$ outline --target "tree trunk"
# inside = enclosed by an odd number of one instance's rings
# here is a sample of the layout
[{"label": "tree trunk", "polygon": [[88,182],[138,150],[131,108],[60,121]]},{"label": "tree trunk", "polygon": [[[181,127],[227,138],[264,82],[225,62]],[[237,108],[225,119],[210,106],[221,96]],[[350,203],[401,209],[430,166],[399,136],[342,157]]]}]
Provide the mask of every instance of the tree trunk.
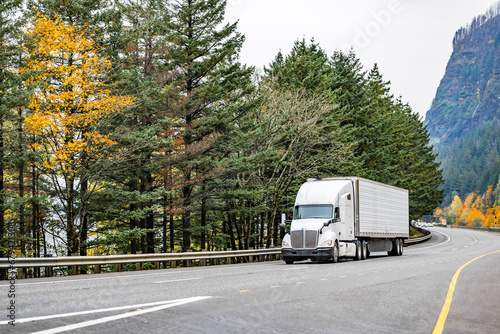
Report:
[{"label": "tree trunk", "polygon": [[24,149],[23,142],[23,130],[22,123],[23,125],[22,115],[22,111],[19,107],[18,112],[18,151],[19,156],[18,177],[19,193],[19,197],[21,201],[19,208],[19,226],[21,254],[26,255],[26,233],[24,211],[24,168],[25,170],[24,162],[24,158],[22,157]]},{"label": "tree trunk", "polygon": [[[191,211],[190,207],[191,205],[191,193],[192,189],[191,185],[185,185],[183,188],[183,195],[184,199],[183,206],[184,207],[182,219],[183,227],[183,232],[182,249],[184,252],[190,249],[191,241],[191,230],[190,232],[191,224],[191,217],[190,219]],[[185,176],[185,182],[189,182],[190,178],[189,171]]]},{"label": "tree trunk", "polygon": [[86,197],[86,193],[88,189],[88,181],[83,179],[81,189],[82,197],[81,195],[82,200],[81,204],[82,206],[81,213],[81,217],[82,223],[81,221],[80,238],[80,256],[87,256],[87,249],[88,227],[88,218],[86,206],[87,206],[87,202],[85,201]]},{"label": "tree trunk", "polygon": [[[5,207],[4,184],[4,180],[5,158],[4,149],[3,126],[3,118],[0,123],[0,258],[7,257],[2,248],[6,247],[3,237],[6,233],[5,228]],[[0,269],[0,280],[6,277],[6,269]]]},{"label": "tree trunk", "polygon": [[[33,198],[32,205],[32,226],[33,236],[32,234],[34,245],[33,244],[34,254],[35,257],[40,257],[40,237],[39,218],[40,220],[39,213],[39,203],[37,198],[38,192],[38,176],[37,176],[35,164],[32,164],[32,200]],[[36,268],[35,271],[36,277],[40,277],[40,268]]]},{"label": "tree trunk", "polygon": [[74,211],[74,202],[75,198],[74,191],[74,178],[71,176],[66,179],[67,205],[66,213],[67,225],[67,234],[68,256],[71,256],[72,253],[79,253],[79,247],[78,236],[76,232],[75,220]]},{"label": "tree trunk", "polygon": [[167,224],[168,226],[167,217],[167,199],[165,195],[164,199],[163,208],[162,227],[162,253],[167,253]]},{"label": "tree trunk", "polygon": [[206,188],[205,184],[203,184],[202,189],[202,195],[201,216],[201,249],[204,250],[206,249],[206,233],[205,229],[206,225],[206,215],[207,211],[206,206],[206,195],[205,197]]},{"label": "tree trunk", "polygon": [[[136,254],[138,250],[138,240],[134,238],[131,241],[130,239],[131,254]],[[139,225],[136,219],[131,218],[130,221],[130,230],[134,230]],[[136,209],[136,205],[134,204],[130,204],[129,210],[132,214]]]},{"label": "tree trunk", "polygon": [[[146,235],[146,252],[149,253],[155,253],[154,222],[154,214],[152,211],[147,214],[146,219],[146,228],[149,230]],[[152,175],[148,171],[146,178],[145,191],[150,192],[152,191],[153,185],[153,179]],[[151,207],[153,203],[149,203],[147,204],[150,208]]]},{"label": "tree trunk", "polygon": [[169,220],[170,218],[170,248],[173,253],[175,250],[175,233],[174,218],[172,204],[170,207]]},{"label": "tree trunk", "polygon": [[228,214],[228,233],[230,238],[231,246],[233,250],[236,250],[236,245],[233,228],[232,223],[232,215]]}]

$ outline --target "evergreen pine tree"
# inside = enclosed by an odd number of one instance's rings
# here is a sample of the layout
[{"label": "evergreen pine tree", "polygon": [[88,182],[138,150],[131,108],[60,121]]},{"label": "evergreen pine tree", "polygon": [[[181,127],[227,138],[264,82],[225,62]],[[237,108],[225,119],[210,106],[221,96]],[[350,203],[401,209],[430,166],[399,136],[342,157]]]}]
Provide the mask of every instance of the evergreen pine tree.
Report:
[{"label": "evergreen pine tree", "polygon": [[171,5],[171,19],[168,24],[169,32],[169,39],[173,44],[168,60],[170,70],[178,72],[174,82],[182,98],[177,112],[173,117],[180,120],[175,129],[183,143],[182,153],[178,155],[175,163],[182,172],[182,221],[183,235],[182,246],[183,250],[190,249],[192,237],[192,215],[198,188],[195,185],[200,185],[213,174],[213,159],[209,159],[211,150],[216,147],[222,148],[223,139],[231,130],[231,126],[237,118],[246,111],[247,105],[241,98],[247,94],[252,70],[241,66],[236,59],[245,38],[236,31],[236,23],[223,25],[226,1],[218,0],[178,0]]},{"label": "evergreen pine tree", "polygon": [[[6,209],[9,203],[6,184],[6,171],[12,164],[8,156],[12,157],[12,152],[8,152],[7,138],[8,132],[6,121],[14,119],[14,110],[22,104],[20,99],[22,99],[19,93],[19,82],[14,70],[18,66],[17,62],[20,58],[18,45],[20,38],[20,32],[21,22],[15,18],[17,13],[21,8],[22,4],[22,0],[7,0],[1,2],[0,7],[0,257],[5,257],[12,254],[13,249],[8,250],[9,246],[9,241],[8,236],[14,238],[13,230],[8,231],[5,218]],[[6,273],[5,270],[0,270],[0,279],[4,278]]]}]

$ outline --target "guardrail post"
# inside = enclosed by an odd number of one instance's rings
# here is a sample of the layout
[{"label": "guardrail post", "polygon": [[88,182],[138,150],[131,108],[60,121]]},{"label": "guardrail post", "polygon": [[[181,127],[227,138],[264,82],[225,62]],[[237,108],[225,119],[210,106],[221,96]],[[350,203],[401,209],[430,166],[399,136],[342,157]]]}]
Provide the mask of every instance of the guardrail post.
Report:
[{"label": "guardrail post", "polygon": [[[160,269],[160,263],[161,262],[157,261],[155,263],[154,261],[155,269]],[[161,252],[159,250],[155,250],[155,254],[156,252],[157,254]]]},{"label": "guardrail post", "polygon": [[[76,265],[72,266],[71,267],[71,271],[72,273],[70,274],[74,275],[78,275],[79,274],[78,271],[78,266]],[[80,254],[78,253],[71,253],[71,256],[80,256]]]},{"label": "guardrail post", "polygon": [[[249,263],[253,263],[254,261],[254,257],[253,255],[249,255]],[[249,250],[254,250],[254,247],[250,247]]]},{"label": "guardrail post", "polygon": [[17,268],[17,279],[24,279],[25,277],[23,268]]},{"label": "guardrail post", "polygon": [[[17,279],[24,279],[25,277],[25,268],[17,268]],[[18,258],[24,258],[24,255],[20,255],[18,256],[16,257]]]},{"label": "guardrail post", "polygon": [[[192,260],[188,259],[190,260],[187,260],[185,261],[186,265],[186,267],[191,267],[192,265]],[[192,250],[190,249],[188,249],[187,252],[192,252]]]},{"label": "guardrail post", "polygon": [[[207,260],[206,258],[202,258],[201,260],[200,258],[200,265],[202,266],[206,266],[207,264]],[[200,251],[204,252],[207,250],[203,249]]]},{"label": "guardrail post", "polygon": [[[122,270],[122,265],[123,264],[119,263],[117,264],[116,265],[116,272],[121,272]],[[117,252],[116,255],[122,255],[123,253],[121,252]]]},{"label": "guardrail post", "polygon": [[[94,267],[94,273],[96,274],[101,273],[101,265],[99,264],[95,264]],[[100,256],[102,254],[98,251],[96,251],[95,254],[96,256]]]},{"label": "guardrail post", "polygon": [[[141,262],[137,262],[136,265],[136,271],[138,271],[142,270],[142,264]],[[142,251],[137,251],[136,254],[142,254]]]},{"label": "guardrail post", "polygon": [[[45,277],[51,277],[53,276],[53,272],[52,267],[48,266],[46,267],[45,268]],[[52,257],[52,254],[48,254],[44,257]]]},{"label": "guardrail post", "polygon": [[[227,264],[231,264],[232,263],[232,259],[233,258],[229,257],[227,259]],[[232,248],[229,248],[226,250],[231,251],[232,251]]]}]

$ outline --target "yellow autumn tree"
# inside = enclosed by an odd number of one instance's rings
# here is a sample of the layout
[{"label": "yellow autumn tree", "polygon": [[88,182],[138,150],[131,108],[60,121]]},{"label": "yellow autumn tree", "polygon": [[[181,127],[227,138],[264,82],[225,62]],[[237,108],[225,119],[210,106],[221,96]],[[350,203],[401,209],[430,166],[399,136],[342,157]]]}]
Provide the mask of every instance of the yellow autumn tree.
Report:
[{"label": "yellow autumn tree", "polygon": [[457,212],[462,205],[462,202],[459,196],[457,195],[455,195],[453,201],[450,205],[449,209],[446,211],[448,211],[447,215],[449,218],[452,224],[457,225],[458,225],[457,218],[456,220],[457,214]]},{"label": "yellow autumn tree", "polygon": [[469,213],[465,221],[468,227],[482,227],[485,220],[485,217],[481,211],[476,208],[472,208]]},{"label": "yellow autumn tree", "polygon": [[109,158],[108,147],[115,143],[101,130],[103,122],[124,108],[134,103],[131,97],[113,95],[105,82],[111,68],[111,62],[104,57],[100,56],[92,40],[85,35],[85,31],[80,31],[58,19],[53,20],[38,14],[27,30],[25,42],[22,46],[26,55],[26,66],[19,71],[27,78],[25,84],[29,87],[34,87],[29,107],[31,114],[25,121],[27,130],[35,139],[31,144],[31,148],[43,153],[43,167],[47,173],[52,173],[51,181],[56,183],[54,189],[58,189],[58,201],[63,204],[63,214],[59,215],[66,230],[68,253],[79,252],[79,244],[87,236],[82,234],[83,226],[76,226],[84,221],[86,202],[94,184],[88,171],[90,165]]},{"label": "yellow autumn tree", "polygon": [[457,225],[462,225],[467,224],[467,219],[472,210],[472,206],[477,195],[476,193],[471,193],[469,194],[468,194],[463,202],[457,210],[455,214],[456,214],[456,217]]}]

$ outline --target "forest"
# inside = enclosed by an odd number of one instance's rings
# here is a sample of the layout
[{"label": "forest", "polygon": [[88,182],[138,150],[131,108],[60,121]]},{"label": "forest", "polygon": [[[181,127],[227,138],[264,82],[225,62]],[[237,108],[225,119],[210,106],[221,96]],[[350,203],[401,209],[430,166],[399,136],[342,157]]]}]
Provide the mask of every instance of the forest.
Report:
[{"label": "forest", "polygon": [[240,63],[238,55],[246,38],[237,30],[237,23],[224,22],[226,2],[219,0],[5,0],[0,3],[0,221],[0,258],[12,255],[31,257],[128,253],[142,253],[280,247],[283,233],[278,227],[280,213],[291,213],[297,188],[309,177],[359,176],[408,189],[410,196],[410,220],[432,213],[442,200],[442,172],[429,143],[429,135],[418,114],[390,92],[390,82],[384,80],[376,64],[367,72],[354,52],[336,51],[329,56],[313,39],[297,39],[288,55],[280,53],[261,71]]},{"label": "forest", "polygon": [[466,195],[464,201],[455,193],[452,201],[449,206],[436,209],[434,215],[438,220],[445,221],[447,225],[464,226],[474,228],[496,228],[500,227],[500,200],[500,184],[497,184],[495,191],[490,185],[484,193],[473,192]]}]

